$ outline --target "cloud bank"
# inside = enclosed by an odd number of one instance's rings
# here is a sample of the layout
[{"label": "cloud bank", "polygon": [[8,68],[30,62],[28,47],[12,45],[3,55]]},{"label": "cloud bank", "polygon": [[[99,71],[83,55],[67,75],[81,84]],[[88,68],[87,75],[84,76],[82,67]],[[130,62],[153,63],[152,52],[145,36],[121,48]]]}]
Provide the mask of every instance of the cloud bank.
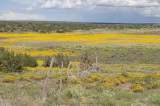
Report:
[{"label": "cloud bank", "polygon": [[47,2],[43,3],[41,7],[44,8],[76,8],[91,7],[107,6],[114,7],[159,7],[160,5],[160,0],[153,0],[155,1],[151,0],[48,0]]},{"label": "cloud bank", "polygon": [[19,13],[15,13],[11,11],[8,12],[1,15],[0,16],[0,20],[44,20],[45,18],[46,17],[36,14],[27,14]]},{"label": "cloud bank", "polygon": [[[31,20],[51,20],[56,21],[61,19],[63,21],[67,20],[76,21],[89,21],[87,20],[100,21],[104,20],[109,21],[107,20],[115,22],[124,21],[128,20],[128,22],[133,21],[138,22],[142,21],[147,22],[147,20],[152,20],[152,22],[160,22],[160,0],[5,0],[1,0],[0,6],[0,19],[7,20],[26,20],[24,19]],[[6,13],[2,12],[1,11],[6,11],[4,12]]]},{"label": "cloud bank", "polygon": [[42,2],[41,0],[42,5],[39,7],[44,8],[57,8],[61,9],[72,8],[80,8],[93,9],[102,8],[103,6],[104,10],[108,7],[112,7],[113,8],[109,8],[114,10],[117,9],[127,7],[127,9],[133,10],[133,7],[135,11],[135,7],[137,9],[136,11],[141,13],[143,15],[150,17],[160,17],[160,0],[49,0],[45,2],[44,1]]}]

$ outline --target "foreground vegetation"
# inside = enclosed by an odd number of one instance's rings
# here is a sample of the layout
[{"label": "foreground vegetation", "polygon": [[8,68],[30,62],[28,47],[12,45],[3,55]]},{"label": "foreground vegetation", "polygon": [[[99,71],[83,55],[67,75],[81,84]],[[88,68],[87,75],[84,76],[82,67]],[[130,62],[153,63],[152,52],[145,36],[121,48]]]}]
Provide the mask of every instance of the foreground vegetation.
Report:
[{"label": "foreground vegetation", "polygon": [[[57,23],[47,23],[43,24],[38,22],[34,23],[24,22],[25,23],[13,22],[1,22],[2,25],[1,30],[5,30],[7,26],[11,28],[4,31],[0,35],[0,105],[33,106],[41,106],[48,105],[46,106],[59,105],[79,105],[112,106],[145,106],[159,106],[160,102],[160,37],[158,31],[154,30],[160,26],[158,25],[115,25],[83,24],[65,23],[67,24]],[[48,69],[49,69],[50,61],[53,56],[56,59],[53,66],[48,87],[47,100],[43,101],[41,100],[44,83]],[[56,31],[60,26],[62,29],[67,28],[71,31],[77,31],[72,33],[60,33]],[[64,64],[62,75],[62,90],[60,90],[61,66],[62,60]],[[86,29],[91,29],[86,31],[78,31],[80,29]],[[68,78],[67,70],[70,63],[69,74]],[[151,32],[143,33],[147,28]],[[40,33],[28,33],[28,31],[37,32],[42,32]],[[23,34],[18,34],[14,32],[20,32]],[[17,28],[11,31],[12,27]],[[31,30],[36,28],[39,30]],[[53,30],[54,27],[58,28]],[[45,28],[45,32],[43,32]],[[134,32],[136,28],[136,32]]]},{"label": "foreground vegetation", "polygon": [[[60,74],[60,68],[53,68],[50,78],[50,82],[48,91],[47,102],[42,102],[41,97],[44,81],[48,68],[27,68],[24,72],[20,73],[4,74],[1,73],[1,83],[0,81],[1,89],[0,88],[2,103],[6,104],[19,105],[58,105],[110,105],[114,105],[121,106],[128,105],[126,106],[135,105],[159,105],[159,101],[160,74],[152,72],[148,73],[145,72],[145,69],[153,68],[152,65],[140,65],[139,72],[136,72],[134,68],[137,68],[136,65],[125,66],[123,72],[115,71],[115,69],[119,69],[122,64],[107,64],[108,71],[105,70],[100,72],[93,72],[89,75],[81,77],[80,72],[78,77],[77,74],[77,70],[74,71],[74,67],[70,69],[70,76],[72,76],[69,81],[67,85],[67,79],[66,68],[64,68],[63,77],[62,75],[63,81],[63,88],[61,93],[59,88]],[[155,69],[160,69],[158,65]],[[17,96],[18,93],[18,98]]]}]

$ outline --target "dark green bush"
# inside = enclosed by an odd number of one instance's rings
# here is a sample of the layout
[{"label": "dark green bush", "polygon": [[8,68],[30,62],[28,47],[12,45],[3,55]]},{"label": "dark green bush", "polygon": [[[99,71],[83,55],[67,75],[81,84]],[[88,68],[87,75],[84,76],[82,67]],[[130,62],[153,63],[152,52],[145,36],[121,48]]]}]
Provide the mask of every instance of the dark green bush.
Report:
[{"label": "dark green bush", "polygon": [[34,67],[38,65],[36,59],[26,54],[25,55],[21,54],[16,54],[13,52],[11,51],[10,53],[9,51],[4,49],[5,48],[0,48],[0,72],[6,72],[4,73],[13,72],[22,72],[23,68],[24,67],[28,67],[26,66],[30,67]]},{"label": "dark green bush", "polygon": [[27,67],[27,66],[30,67],[34,67],[38,66],[37,61],[37,60],[29,55],[25,54],[24,55],[22,54],[17,54],[21,56],[21,62],[22,66]]},{"label": "dark green bush", "polygon": [[[56,60],[54,61],[53,66],[54,67],[61,67],[61,63],[62,64],[61,62],[63,61],[63,65],[64,67],[68,67],[70,61],[67,55],[62,55],[64,54],[60,53],[54,56]],[[44,58],[44,61],[43,66],[45,67],[49,67],[50,65],[51,57],[48,56]]]},{"label": "dark green bush", "polygon": [[0,50],[0,71],[8,73],[9,72],[22,72],[23,66],[21,64],[21,57],[19,55],[15,55],[14,52],[10,52],[6,50],[5,51],[2,47]]},{"label": "dark green bush", "polygon": [[51,57],[50,56],[46,56],[44,59],[43,64],[44,67],[49,67],[50,65]]}]

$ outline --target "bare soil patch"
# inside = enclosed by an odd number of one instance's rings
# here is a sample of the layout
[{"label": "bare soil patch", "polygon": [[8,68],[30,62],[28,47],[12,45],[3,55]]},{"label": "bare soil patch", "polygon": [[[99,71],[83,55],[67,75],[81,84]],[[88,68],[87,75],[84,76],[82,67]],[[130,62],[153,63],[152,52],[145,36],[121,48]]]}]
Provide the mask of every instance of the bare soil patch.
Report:
[{"label": "bare soil patch", "polygon": [[122,84],[115,88],[118,90],[121,91],[129,91],[130,90],[130,86],[134,85],[131,83],[124,83],[126,84]]}]

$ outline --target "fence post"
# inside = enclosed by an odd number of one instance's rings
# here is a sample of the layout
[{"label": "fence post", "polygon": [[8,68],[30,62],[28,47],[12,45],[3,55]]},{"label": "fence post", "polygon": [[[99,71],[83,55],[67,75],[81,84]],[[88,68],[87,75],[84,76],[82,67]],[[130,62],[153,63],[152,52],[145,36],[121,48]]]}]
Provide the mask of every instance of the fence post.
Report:
[{"label": "fence post", "polygon": [[96,54],[96,70],[98,73],[98,58]]},{"label": "fence post", "polygon": [[81,77],[83,77],[83,65],[81,65]]},{"label": "fence post", "polygon": [[62,60],[61,72],[60,85],[60,90],[62,93],[62,79],[63,67],[63,62]]},{"label": "fence post", "polygon": [[69,70],[71,65],[71,61],[68,66],[67,73],[67,85],[69,82]]},{"label": "fence post", "polygon": [[45,80],[43,91],[42,96],[42,100],[45,101],[47,97],[47,91],[49,80],[49,79],[51,72],[54,61],[55,58],[53,57],[51,60],[50,66]]}]

